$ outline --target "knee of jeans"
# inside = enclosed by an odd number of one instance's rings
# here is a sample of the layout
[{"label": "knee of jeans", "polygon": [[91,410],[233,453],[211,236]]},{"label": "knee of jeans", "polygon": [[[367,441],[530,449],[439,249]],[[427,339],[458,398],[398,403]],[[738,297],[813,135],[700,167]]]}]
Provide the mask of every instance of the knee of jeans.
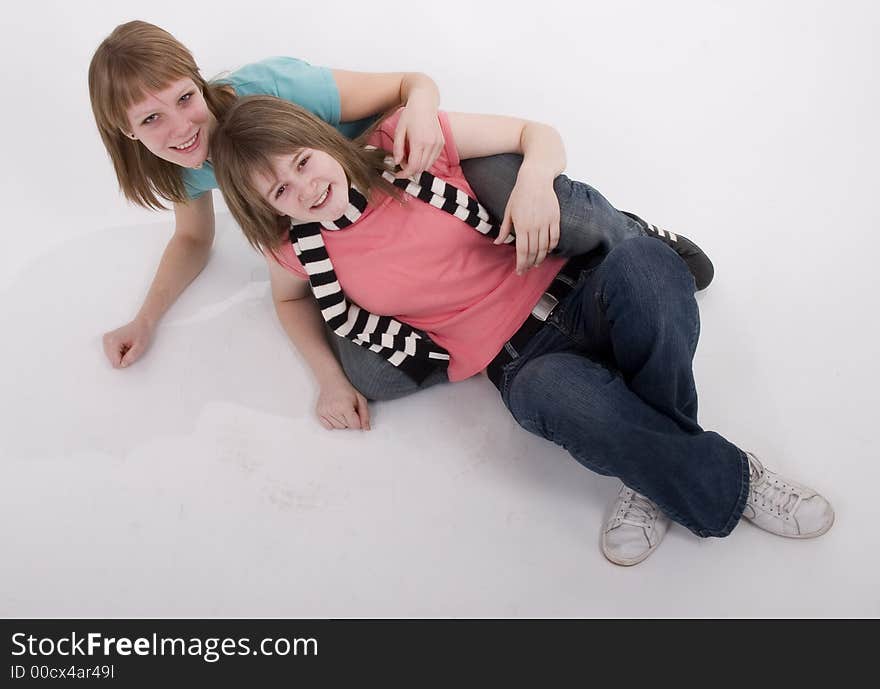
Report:
[{"label": "knee of jeans", "polygon": [[563,174],[554,179],[554,189],[559,203],[560,213],[560,237],[554,253],[566,257],[577,256],[597,250],[605,251],[614,243],[609,223],[603,221],[593,209],[587,185],[580,185],[583,189],[575,194],[575,183]]},{"label": "knee of jeans", "polygon": [[613,253],[609,255],[609,260],[613,256],[612,260],[627,264],[637,263],[642,264],[665,264],[667,260],[678,256],[674,250],[662,242],[652,237],[642,236],[635,237],[616,248]]},{"label": "knee of jeans", "polygon": [[640,236],[641,232],[639,226],[626,216],[618,211],[595,189],[584,183],[572,180],[561,174],[554,180],[554,188],[560,205],[560,227],[561,233],[557,252],[565,256],[572,256],[599,249],[606,252],[627,240]]},{"label": "knee of jeans", "polygon": [[569,353],[546,354],[525,363],[517,372],[510,384],[506,398],[507,405],[517,422],[527,430],[547,436],[548,428],[558,423],[578,423],[589,418],[599,419],[608,405],[603,396],[607,385],[615,380],[615,376],[610,370],[578,354]]},{"label": "knee of jeans", "polygon": [[553,181],[554,192],[555,192],[561,205],[565,203],[569,198],[572,192],[572,181],[565,174],[560,174]]}]

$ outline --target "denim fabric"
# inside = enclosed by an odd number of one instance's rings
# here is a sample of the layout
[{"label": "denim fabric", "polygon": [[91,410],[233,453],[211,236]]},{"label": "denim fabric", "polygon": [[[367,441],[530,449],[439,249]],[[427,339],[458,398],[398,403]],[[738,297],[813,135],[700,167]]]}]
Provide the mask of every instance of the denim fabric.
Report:
[{"label": "denim fabric", "polygon": [[[636,222],[616,209],[595,189],[584,183],[572,180],[563,174],[554,179],[554,188],[560,204],[560,241],[554,253],[564,256],[576,256],[596,250],[606,252],[624,240],[638,236],[644,236],[644,232]],[[498,220],[502,218],[522,161],[522,156],[514,154],[504,154],[487,157],[463,160],[461,166],[468,181],[481,204]]]},{"label": "denim fabric", "polygon": [[[574,256],[597,250],[604,252],[626,239],[642,235],[642,230],[635,222],[612,207],[604,197],[592,187],[560,175],[553,184],[560,203],[560,241],[555,253],[565,256]],[[401,371],[374,353],[348,340],[337,336],[328,330],[328,336],[348,378],[357,389],[368,398],[374,400],[387,400],[399,398],[447,380],[445,370],[437,370],[419,386]],[[462,167],[467,179],[478,199],[496,219],[502,218],[522,161],[522,155],[505,154],[462,161]]]},{"label": "denim fabric", "polygon": [[578,462],[598,473],[619,477],[626,485],[652,499],[669,517],[700,536],[726,536],[739,521],[748,495],[748,462],[743,452],[715,432],[704,431],[697,422],[697,397],[691,365],[700,332],[693,275],[673,250],[652,238],[642,237],[626,241],[613,248],[598,266],[583,272],[574,289],[560,303],[548,321],[503,370],[500,389],[504,402],[520,426],[565,448]]},{"label": "denim fabric", "polygon": [[372,351],[334,333],[330,328],[326,327],[327,337],[342,366],[345,373],[352,385],[368,399],[375,401],[386,401],[400,398],[440,383],[448,382],[446,368],[437,368],[419,385],[400,370]]}]

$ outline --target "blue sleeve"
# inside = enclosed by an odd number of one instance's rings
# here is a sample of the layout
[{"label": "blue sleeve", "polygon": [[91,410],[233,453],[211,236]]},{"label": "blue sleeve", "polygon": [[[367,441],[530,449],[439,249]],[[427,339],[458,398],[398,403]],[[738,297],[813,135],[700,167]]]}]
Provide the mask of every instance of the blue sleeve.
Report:
[{"label": "blue sleeve", "polygon": [[303,60],[287,57],[273,57],[246,66],[238,70],[224,80],[229,82],[239,96],[260,94],[276,96],[303,107],[333,126],[338,127],[340,120],[340,96],[330,68],[313,66]]},{"label": "blue sleeve", "polygon": [[[330,68],[314,66],[302,60],[289,57],[272,57],[243,67],[216,81],[230,84],[238,96],[257,95],[272,95],[286,100],[304,108],[334,127],[347,137],[354,138],[367,128],[375,118],[371,117],[348,123],[340,123],[341,109],[339,92]],[[185,169],[182,173],[188,198],[197,199],[205,192],[218,187],[211,165],[207,162],[201,170]]]},{"label": "blue sleeve", "polygon": [[190,200],[195,200],[218,186],[211,164],[206,161],[201,169],[183,168],[181,172],[181,176],[185,187],[186,193]]}]

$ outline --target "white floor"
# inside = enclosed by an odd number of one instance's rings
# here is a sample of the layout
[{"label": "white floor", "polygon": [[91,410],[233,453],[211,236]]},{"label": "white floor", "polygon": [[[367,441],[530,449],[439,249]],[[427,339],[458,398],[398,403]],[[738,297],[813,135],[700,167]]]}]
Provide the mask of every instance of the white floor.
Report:
[{"label": "white floor", "polygon": [[700,297],[704,332],[696,363],[704,424],[763,455],[766,463],[822,490],[836,506],[837,524],[824,538],[805,542],[776,538],[743,523],[727,540],[701,540],[676,525],[650,560],[635,568],[617,568],[604,560],[597,546],[600,520],[618,482],[590,474],[559,449],[517,428],[484,378],[436,388],[404,401],[374,405],[373,432],[324,432],[310,413],[316,388],[274,321],[262,263],[245,249],[229,216],[222,216],[215,256],[204,274],[171,312],[147,358],[127,371],[113,371],[101,358],[99,334],[109,321],[122,321],[164,242],[161,226],[143,226],[96,233],[44,255],[1,295],[2,339],[0,506],[3,556],[0,612],[14,616],[553,616],[876,616],[880,610],[876,540],[878,467],[873,431],[876,419],[876,345],[857,317],[870,319],[868,285],[860,282],[867,246],[846,265],[804,267],[814,251],[754,250],[755,234],[739,248],[707,232],[717,266],[716,283]]},{"label": "white floor", "polygon": [[[880,613],[880,467],[878,446],[879,178],[878,11],[873,3],[766,0],[733,4],[628,2],[470,3],[455,1],[457,12],[426,5],[390,16],[360,5],[329,42],[325,15],[256,0],[246,6],[169,2],[91,6],[51,1],[13,11],[0,28],[3,76],[11,102],[0,113],[4,133],[0,246],[0,616],[559,617],[877,617]],[[90,116],[84,77],[94,47],[118,22],[138,16],[167,27],[195,50],[207,75],[271,54],[292,53],[316,63],[369,70],[421,69],[436,78],[448,109],[518,114],[554,123],[566,139],[571,174],[594,184],[617,205],[696,239],[716,262],[716,282],[699,297],[704,328],[695,364],[703,425],[760,454],[767,465],[821,490],[836,506],[837,524],[824,538],[804,542],[777,538],[742,523],[727,540],[702,540],[675,526],[658,551],[636,568],[608,564],[599,551],[599,524],[618,483],[586,471],[559,448],[526,433],[511,420],[490,383],[481,377],[373,408],[374,430],[367,434],[324,431],[312,415],[316,387],[277,324],[269,301],[266,270],[222,212],[214,255],[206,270],[169,312],[147,357],[127,371],[112,371],[101,353],[100,335],[135,313],[172,227],[169,215],[135,213],[121,202]],[[464,9],[472,26],[488,28],[486,41],[458,36]],[[383,30],[397,36],[363,42]]]}]

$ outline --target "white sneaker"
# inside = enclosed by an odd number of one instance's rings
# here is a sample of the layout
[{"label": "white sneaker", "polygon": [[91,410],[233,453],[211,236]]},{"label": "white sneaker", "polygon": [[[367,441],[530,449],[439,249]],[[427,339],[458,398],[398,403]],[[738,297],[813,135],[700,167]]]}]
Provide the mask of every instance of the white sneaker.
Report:
[{"label": "white sneaker", "polygon": [[668,528],[670,521],[650,499],[623,485],[607,519],[602,533],[602,551],[606,558],[616,564],[624,566],[634,565],[646,559],[660,543]]},{"label": "white sneaker", "polygon": [[820,536],[829,530],[834,521],[834,512],[829,502],[813,490],[784,478],[764,467],[753,453],[747,452],[750,468],[750,482],[749,493],[743,517],[764,530],[782,536],[794,538],[811,538]]}]

